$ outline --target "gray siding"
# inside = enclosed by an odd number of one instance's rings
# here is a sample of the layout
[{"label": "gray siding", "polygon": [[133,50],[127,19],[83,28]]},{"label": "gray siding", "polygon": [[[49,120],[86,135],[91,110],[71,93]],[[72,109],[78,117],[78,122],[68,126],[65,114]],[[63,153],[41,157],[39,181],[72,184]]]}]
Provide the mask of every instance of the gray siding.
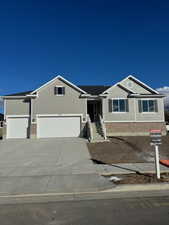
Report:
[{"label": "gray siding", "polygon": [[[83,114],[83,118],[86,119],[86,99],[82,98],[80,98],[81,93],[76,90],[58,79],[53,82],[47,86],[43,88],[38,91],[38,96],[36,99],[32,100],[33,104],[33,118],[36,119],[36,114]],[[63,96],[58,96],[54,94],[54,89],[56,85],[64,86],[65,88],[65,95]]]},{"label": "gray siding", "polygon": [[[145,121],[149,122],[154,121],[164,121],[164,102],[163,98],[158,98],[157,101],[158,108],[158,112],[148,113],[140,113],[139,110],[138,103],[138,99],[135,99],[136,103],[136,120],[139,121]],[[149,97],[148,99],[150,99]],[[154,99],[153,97],[152,99]]]},{"label": "gray siding", "polygon": [[29,112],[30,108],[30,104],[29,102],[25,102],[24,99],[7,99],[5,100],[6,102],[6,115],[29,115],[30,111]]},{"label": "gray siding", "polygon": [[103,99],[102,103],[103,103],[103,114],[104,121],[113,121],[122,122],[133,121],[140,122],[145,121],[149,122],[154,121],[164,121],[164,106],[163,99],[161,98],[157,98],[158,110],[158,112],[152,113],[140,113],[139,111],[138,100],[140,99],[136,98],[128,98],[129,108],[129,112],[122,113],[118,112],[118,113],[109,112],[109,99],[116,98],[127,98],[128,94],[128,93],[117,86],[110,88],[107,98]]},{"label": "gray siding", "polygon": [[130,98],[131,99],[128,99],[129,108],[129,112],[117,113],[109,112],[109,99],[116,98],[127,98],[128,94],[127,92],[120,88],[121,87],[116,86],[111,88],[108,95],[106,99],[103,99],[103,107],[104,115],[103,117],[105,121],[129,121],[134,120],[134,99]]},{"label": "gray siding", "polygon": [[131,79],[127,79],[120,82],[120,83],[126,87],[137,93],[144,94],[150,94],[151,92],[141,86],[132,80]]}]

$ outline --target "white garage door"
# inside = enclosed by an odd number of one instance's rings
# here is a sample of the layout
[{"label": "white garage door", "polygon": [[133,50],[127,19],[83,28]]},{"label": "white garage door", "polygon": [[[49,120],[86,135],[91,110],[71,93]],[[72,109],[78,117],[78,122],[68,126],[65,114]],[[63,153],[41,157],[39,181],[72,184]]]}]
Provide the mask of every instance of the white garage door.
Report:
[{"label": "white garage door", "polygon": [[39,138],[58,137],[78,137],[80,134],[80,116],[75,116],[71,117],[65,116],[60,117],[58,116],[45,116],[41,117],[38,117],[37,122],[37,137]]},{"label": "white garage door", "polygon": [[7,138],[28,138],[28,137],[29,118],[27,117],[10,117],[8,118],[7,119]]}]

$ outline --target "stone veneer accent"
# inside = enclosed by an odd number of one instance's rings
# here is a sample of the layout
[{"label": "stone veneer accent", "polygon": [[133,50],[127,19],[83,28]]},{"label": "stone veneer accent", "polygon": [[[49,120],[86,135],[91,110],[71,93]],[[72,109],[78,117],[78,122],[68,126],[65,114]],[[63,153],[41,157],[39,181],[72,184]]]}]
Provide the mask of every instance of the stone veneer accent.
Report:
[{"label": "stone veneer accent", "polygon": [[105,124],[107,136],[146,136],[150,134],[150,130],[153,129],[161,129],[162,131],[162,135],[166,135],[166,129],[165,122],[109,122],[105,123]]},{"label": "stone veneer accent", "polygon": [[3,133],[2,136],[4,140],[6,137],[7,128],[5,122],[3,125]]},{"label": "stone veneer accent", "polygon": [[38,124],[35,123],[31,124],[30,129],[30,138],[32,139],[37,138],[37,125]]}]

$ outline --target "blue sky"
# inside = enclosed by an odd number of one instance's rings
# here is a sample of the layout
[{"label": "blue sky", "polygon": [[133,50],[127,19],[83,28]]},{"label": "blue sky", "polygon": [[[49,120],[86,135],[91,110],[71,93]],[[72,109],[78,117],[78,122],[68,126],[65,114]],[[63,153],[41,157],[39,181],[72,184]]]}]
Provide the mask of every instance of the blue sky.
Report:
[{"label": "blue sky", "polygon": [[1,79],[0,86],[0,95],[21,91],[30,90],[36,88],[51,79],[57,74],[63,75],[67,79],[76,84],[113,84],[129,74],[133,74],[143,81],[154,88],[169,86],[169,1],[144,0],[140,1],[112,0],[87,0],[83,1],[77,0],[64,0],[60,1],[54,0],[33,0],[25,1],[15,0],[11,1],[9,0],[1,2],[0,13],[0,75]]}]

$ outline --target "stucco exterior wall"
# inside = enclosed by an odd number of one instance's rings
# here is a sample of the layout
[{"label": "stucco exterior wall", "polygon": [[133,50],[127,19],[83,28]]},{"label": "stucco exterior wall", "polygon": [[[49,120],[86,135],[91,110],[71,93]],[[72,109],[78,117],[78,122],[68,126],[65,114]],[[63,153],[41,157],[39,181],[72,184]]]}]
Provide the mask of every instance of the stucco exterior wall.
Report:
[{"label": "stucco exterior wall", "polygon": [[[63,82],[61,80],[57,79],[57,80],[49,85],[43,88],[38,91],[38,96],[37,98],[32,100],[33,107],[32,112],[33,110],[33,118],[35,122],[36,120],[36,115],[39,114],[83,114],[83,121],[86,120],[87,106],[86,108],[87,102],[86,98],[81,98],[80,95],[81,93],[76,90]],[[58,96],[54,94],[54,89],[56,85],[60,86],[58,85],[65,87],[65,95],[61,96]]]},{"label": "stucco exterior wall", "polygon": [[128,78],[128,79],[125,80],[125,78],[123,81],[119,82],[124,86],[128,88],[136,93],[145,94],[151,94],[151,92],[138,84],[134,81]]},{"label": "stucco exterior wall", "polygon": [[[137,99],[138,98],[135,99],[136,105],[136,121],[149,121],[147,122],[154,121],[165,121],[164,114],[164,102],[163,98],[157,98],[156,101],[157,99],[157,104],[158,112],[150,112],[146,113],[142,112],[140,113],[139,111],[138,100],[141,98]],[[152,100],[155,98],[149,98],[147,99],[152,99]]]},{"label": "stucco exterior wall", "polygon": [[[158,122],[162,122],[165,120],[164,117],[164,102],[163,98],[141,98],[144,99],[148,99],[157,100],[157,102],[158,112],[151,112],[146,113],[142,112],[139,112],[139,105],[138,101],[142,99],[140,98],[131,98],[129,97],[127,92],[119,87],[117,86],[113,87],[112,87],[109,92],[107,98],[105,98],[102,100],[103,108],[103,114],[104,121],[110,122],[113,121],[119,121],[123,122],[127,121],[134,122],[153,122],[157,121]],[[128,100],[128,107],[129,111],[127,112],[110,112],[109,107],[109,100],[115,98],[127,98]]]},{"label": "stucco exterior wall", "polygon": [[117,86],[115,87],[114,87],[110,90],[108,95],[106,99],[105,97],[102,102],[103,104],[103,117],[104,121],[129,121],[134,120],[134,99],[130,98],[128,98],[129,112],[121,112],[123,113],[117,112],[110,112],[109,109],[109,100],[115,98],[126,98],[128,97],[128,93],[119,87]]},{"label": "stucco exterior wall", "polygon": [[30,102],[26,101],[23,99],[6,99],[5,102],[6,102],[5,105],[6,115],[29,115],[30,113]]}]

